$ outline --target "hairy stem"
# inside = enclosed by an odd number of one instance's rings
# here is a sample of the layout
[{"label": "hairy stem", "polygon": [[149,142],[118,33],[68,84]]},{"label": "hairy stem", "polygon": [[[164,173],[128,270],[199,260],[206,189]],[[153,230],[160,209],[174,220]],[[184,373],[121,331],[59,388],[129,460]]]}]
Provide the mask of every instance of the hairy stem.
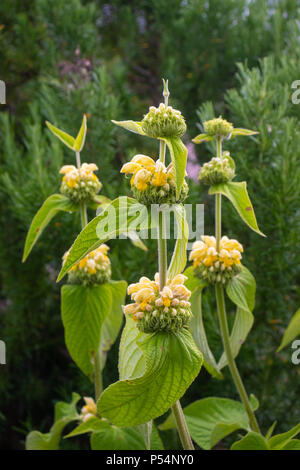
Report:
[{"label": "hairy stem", "polygon": [[[165,233],[165,214],[163,210],[159,212],[158,240],[158,260],[159,268],[160,292],[167,283],[167,243]],[[181,405],[179,400],[171,407],[172,411],[183,448],[186,450],[195,450],[193,445],[182,409]],[[160,161],[165,162],[165,158],[166,146],[165,142],[161,141],[160,144],[160,153],[159,157]]]},{"label": "hairy stem", "polygon": [[[101,394],[103,388],[102,381],[102,372],[101,363],[100,350],[95,351],[94,362],[94,380],[95,392],[95,396],[96,402]],[[82,230],[88,223],[87,208],[85,203],[80,203],[81,226]],[[80,152],[76,151],[76,160],[77,168],[80,169],[81,163]]]},{"label": "hairy stem", "polygon": [[240,375],[233,356],[230,343],[230,338],[225,307],[224,294],[223,286],[220,284],[216,284],[215,290],[216,290],[217,307],[220,326],[222,339],[227,360],[228,364],[232,377],[245,409],[248,415],[250,424],[252,429],[256,432],[260,433],[260,429],[253,410],[252,409],[248,396]]},{"label": "hairy stem", "polygon": [[[223,344],[228,364],[232,377],[245,409],[248,415],[250,424],[253,430],[260,433],[260,429],[253,411],[245,388],[235,362],[230,343],[230,335],[227,320],[224,297],[224,290],[222,285],[217,283],[215,288],[217,303],[217,309]],[[215,226],[216,246],[218,253],[220,248],[220,243],[222,232],[222,221],[221,217],[222,213],[222,198],[221,194],[216,194],[215,199]],[[217,137],[217,157],[222,158],[222,141],[220,137]]]}]

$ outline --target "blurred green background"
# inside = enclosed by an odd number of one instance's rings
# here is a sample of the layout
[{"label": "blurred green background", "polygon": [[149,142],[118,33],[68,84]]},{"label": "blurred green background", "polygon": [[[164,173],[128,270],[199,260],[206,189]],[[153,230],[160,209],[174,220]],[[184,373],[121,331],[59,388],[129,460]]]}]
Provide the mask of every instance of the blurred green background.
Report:
[{"label": "blurred green background", "polygon": [[[300,107],[291,102],[291,83],[300,77],[300,10],[298,0],[171,0],[127,1],[51,0],[0,0],[0,77],[7,85],[7,104],[0,107],[0,337],[7,344],[7,364],[0,367],[0,440],[2,448],[23,449],[25,436],[31,429],[48,430],[53,419],[53,404],[58,400],[69,400],[73,389],[83,395],[92,394],[93,387],[72,362],[65,347],[60,316],[60,287],[55,282],[62,256],[79,231],[80,221],[68,214],[58,217],[43,235],[27,262],[22,266],[21,258],[26,232],[33,216],[47,196],[59,189],[59,168],[64,163],[73,163],[73,154],[51,136],[45,125],[46,119],[74,135],[79,127],[84,112],[88,113],[87,143],[82,154],[83,161],[96,162],[103,185],[102,193],[110,198],[129,193],[128,182],[119,174],[120,166],[137,152],[155,156],[157,151],[152,142],[116,128],[111,124],[110,119],[140,119],[150,106],[161,102],[162,77],[169,79],[171,105],[181,110],[187,121],[188,131],[184,138],[187,144],[200,131],[202,120],[221,114],[238,126],[260,131],[255,138],[240,138],[225,144],[237,163],[238,181],[246,178],[260,227],[267,236],[266,240],[251,232],[238,218],[228,203],[224,203],[223,231],[241,241],[245,247],[244,263],[255,275],[257,282],[257,297],[254,327],[237,360],[249,393],[255,393],[260,402],[259,421],[264,431],[277,419],[277,432],[286,430],[300,420],[300,367],[291,364],[289,348],[278,354],[276,350],[289,319],[299,306],[300,170]],[[148,252],[139,251],[125,240],[110,242],[114,278],[135,281],[142,274],[152,276],[156,270],[155,243]],[[183,404],[210,395],[238,398],[227,372],[222,382],[212,379],[203,371],[184,397]],[[189,202],[205,203],[205,233],[213,234],[213,204],[206,191],[191,178]],[[205,316],[211,344],[217,354],[221,352],[221,342],[217,327],[214,302],[208,292],[205,297]],[[199,164],[211,158],[210,148],[204,145],[195,147],[189,145],[190,155],[189,176],[197,174]],[[110,354],[105,370],[105,386],[117,379],[117,343]],[[67,445],[84,448],[86,442],[77,440]],[[228,305],[230,322],[234,314],[233,307]]]}]

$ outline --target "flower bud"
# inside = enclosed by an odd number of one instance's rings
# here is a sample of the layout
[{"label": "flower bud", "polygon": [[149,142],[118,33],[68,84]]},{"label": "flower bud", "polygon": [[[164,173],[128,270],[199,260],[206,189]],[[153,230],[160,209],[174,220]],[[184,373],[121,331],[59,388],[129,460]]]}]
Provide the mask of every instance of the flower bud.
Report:
[{"label": "flower bud", "polygon": [[144,117],[141,123],[143,131],[149,136],[154,138],[165,137],[181,137],[186,131],[186,126],[185,121],[183,117],[179,111],[174,109],[170,106],[166,106],[165,104],[161,103],[158,108],[151,106],[148,113]]},{"label": "flower bud", "polygon": [[213,185],[223,183],[230,181],[234,178],[235,174],[233,161],[225,156],[222,158],[214,158],[209,162],[205,163],[201,168],[199,174],[199,180],[204,184],[209,185]]},{"label": "flower bud", "polygon": [[204,122],[204,130],[207,135],[212,136],[224,138],[229,138],[233,130],[233,124],[225,120],[220,116],[219,118],[215,118],[211,120],[207,121]]}]

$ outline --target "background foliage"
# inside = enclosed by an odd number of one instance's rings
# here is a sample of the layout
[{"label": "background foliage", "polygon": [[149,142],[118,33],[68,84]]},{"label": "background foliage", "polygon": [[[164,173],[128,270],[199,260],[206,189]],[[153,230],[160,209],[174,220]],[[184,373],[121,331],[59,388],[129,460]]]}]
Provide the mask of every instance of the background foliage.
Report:
[{"label": "background foliage", "polygon": [[[203,119],[221,113],[237,126],[257,129],[261,134],[250,139],[237,139],[227,144],[237,164],[238,180],[247,180],[259,223],[268,238],[259,237],[238,221],[229,204],[225,204],[223,231],[244,243],[246,264],[256,277],[258,286],[254,328],[237,361],[250,392],[254,392],[261,402],[260,419],[264,430],[277,418],[279,423],[277,431],[284,431],[299,421],[299,368],[290,363],[290,350],[275,353],[288,320],[299,305],[299,261],[300,139],[299,135],[300,107],[291,103],[291,83],[298,78],[300,13],[297,0],[244,0],[130,1],[42,0],[30,1],[2,0],[0,6],[0,77],[7,84],[7,105],[0,108],[0,201],[1,205],[0,258],[0,337],[7,343],[7,364],[0,369],[0,434],[3,448],[23,448],[24,435],[34,427],[46,431],[51,423],[54,402],[70,398],[72,389],[84,395],[93,388],[71,361],[65,348],[60,313],[59,287],[54,283],[63,255],[78,232],[80,221],[69,214],[59,216],[42,237],[27,263],[21,266],[22,250],[27,229],[34,214],[46,197],[59,189],[58,170],[63,163],[73,163],[73,154],[51,136],[44,123],[47,119],[72,134],[79,128],[83,112],[88,113],[88,137],[81,159],[98,163],[103,195],[113,198],[120,194],[129,194],[127,182],[119,174],[120,165],[134,154],[135,150],[155,156],[151,141],[115,129],[109,119],[139,119],[150,105],[161,102],[161,77],[169,78],[171,103],[182,111],[188,123],[187,142],[198,133]],[[124,240],[110,243],[114,279],[137,280],[143,266],[150,277],[156,270],[156,253],[139,251]],[[223,383],[202,372],[185,397],[184,402],[211,395],[235,398],[233,387],[227,374]],[[205,202],[206,233],[211,233],[213,224],[211,197],[191,179],[189,202]],[[221,351],[213,300],[206,294],[204,301],[210,339],[215,351]],[[189,175],[194,176],[198,164],[209,158],[208,147],[190,146]],[[117,379],[117,344],[110,354],[104,377],[105,385]]]}]

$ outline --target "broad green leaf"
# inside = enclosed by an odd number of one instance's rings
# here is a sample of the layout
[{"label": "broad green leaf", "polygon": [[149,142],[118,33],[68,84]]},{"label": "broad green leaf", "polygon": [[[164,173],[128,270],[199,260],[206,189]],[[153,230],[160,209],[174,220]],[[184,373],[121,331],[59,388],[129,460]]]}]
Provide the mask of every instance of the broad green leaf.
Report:
[{"label": "broad green leaf", "polygon": [[300,431],[300,423],[288,431],[284,433],[276,435],[270,438],[268,442],[271,450],[280,450],[284,448]]},{"label": "broad green leaf", "polygon": [[265,236],[259,229],[256,219],[253,207],[248,194],[247,190],[247,186],[246,182],[230,182],[211,186],[209,190],[209,194],[221,194],[227,197],[231,202],[244,222],[254,231],[260,235]]},{"label": "broad green leaf", "polygon": [[86,116],[84,113],[82,124],[77,136],[74,142],[73,147],[75,151],[80,152],[81,152],[82,148],[83,148],[85,141],[87,129],[87,121]]},{"label": "broad green leaf", "polygon": [[91,446],[92,450],[144,450],[146,449],[144,441],[142,436],[140,432],[137,428],[131,427],[124,427],[120,428],[111,424],[109,427],[101,432],[96,432],[91,435]]},{"label": "broad green leaf", "polygon": [[141,377],[122,380],[111,385],[105,390],[98,401],[98,411],[100,415],[110,420],[113,424],[121,426],[142,424],[163,414],[181,397],[198,374],[202,363],[202,356],[196,347],[189,331],[185,329],[176,333],[169,333],[161,332],[151,335],[139,344],[146,358],[146,371]]},{"label": "broad green leaf", "polygon": [[260,435],[260,434],[251,431],[244,437],[240,440],[236,442],[231,446],[231,450],[270,450],[267,439]]},{"label": "broad green leaf", "polygon": [[134,199],[123,196],[116,199],[106,206],[104,211],[93,219],[80,233],[73,244],[66,260],[58,277],[57,282],[62,279],[71,268],[75,264],[88,254],[90,251],[94,250],[102,244],[111,239],[116,238],[119,234],[131,231],[135,228],[135,223],[150,227],[148,212],[146,207],[139,203]]},{"label": "broad green leaf", "polygon": [[142,376],[144,374],[146,367],[145,358],[143,354],[142,349],[138,347],[137,340],[146,340],[147,336],[146,334],[141,332],[137,329],[135,321],[128,315],[126,317],[126,324],[123,330],[120,343],[119,356],[119,374],[120,380]]},{"label": "broad green leaf", "polygon": [[[233,356],[237,357],[241,347],[245,341],[253,325],[254,319],[253,314],[249,310],[245,310],[238,308],[237,309],[233,327],[230,336],[230,343]],[[218,363],[218,367],[221,371],[228,363],[225,353],[223,353]]]},{"label": "broad green leaf", "polygon": [[73,212],[78,210],[78,206],[72,202],[66,196],[59,194],[54,194],[48,197],[36,214],[33,219],[27,234],[22,261],[24,262],[27,258],[35,244],[45,228],[59,211],[69,212]]},{"label": "broad green leaf", "polygon": [[93,368],[92,357],[99,348],[101,337],[101,328],[106,317],[111,310],[112,304],[112,294],[109,285],[105,284],[88,287],[80,285],[67,285],[62,286],[61,305],[62,319],[65,330],[65,339],[66,345],[72,358],[81,370],[91,378],[93,374]]},{"label": "broad green leaf", "polygon": [[60,130],[60,129],[51,124],[50,122],[46,121],[46,124],[50,131],[60,140],[68,147],[73,150],[74,150],[74,147],[75,139],[71,136],[65,132]]},{"label": "broad green leaf", "polygon": [[[209,397],[195,402],[183,409],[189,430],[194,441],[202,448],[207,450],[212,448],[222,439],[238,429],[250,430],[248,417],[242,403],[229,399],[213,397]],[[175,423],[171,414],[164,423],[159,428],[165,430],[175,427]]]},{"label": "broad green leaf", "polygon": [[123,313],[122,306],[125,302],[126,293],[127,285],[126,281],[110,281],[107,285],[111,291],[112,301],[111,309],[107,316],[106,316],[102,325],[101,332],[100,348],[101,356],[101,364],[102,368],[104,367],[106,360],[107,353],[116,340],[122,325],[123,317]]},{"label": "broad green leaf", "polygon": [[300,440],[296,439],[293,439],[287,443],[283,448],[282,450],[300,450]]},{"label": "broad green leaf", "polygon": [[121,127],[131,132],[142,135],[146,136],[147,135],[143,130],[140,122],[132,121],[133,120],[123,121],[118,121],[112,120],[112,122],[116,125]]},{"label": "broad green leaf", "polygon": [[231,134],[231,138],[233,138],[237,136],[249,136],[257,134],[259,134],[259,132],[250,130],[249,129],[239,128],[234,128]]},{"label": "broad green leaf", "polygon": [[249,270],[245,266],[241,266],[241,272],[232,278],[228,283],[226,287],[226,292],[229,298],[240,308],[247,311],[251,312],[254,308],[255,302],[256,284],[255,279]]},{"label": "broad green leaf", "polygon": [[78,426],[71,431],[70,433],[65,436],[65,438],[68,438],[80,435],[91,432],[99,432],[104,431],[104,432],[109,429],[110,425],[107,420],[102,419],[96,416],[92,416],[88,420],[84,422],[80,422]]},{"label": "broad green leaf", "polygon": [[210,349],[206,335],[203,319],[202,312],[202,291],[205,284],[201,285],[198,279],[199,286],[193,291],[190,299],[193,316],[190,322],[190,328],[195,342],[200,351],[202,352],[204,361],[203,360],[203,364],[207,371],[213,376],[219,379],[224,378],[218,367],[215,359]]},{"label": "broad green leaf", "polygon": [[285,347],[299,335],[300,335],[300,308],[299,308],[292,318],[284,334],[280,345],[278,349],[278,351],[282,350]]},{"label": "broad green leaf", "polygon": [[62,432],[66,425],[73,421],[78,419],[79,417],[76,409],[76,405],[80,398],[79,394],[73,393],[71,403],[58,402],[55,406],[55,421],[53,425],[48,433],[42,433],[38,431],[33,431],[28,434],[26,438],[26,450],[57,450],[60,442]]},{"label": "broad green leaf", "polygon": [[193,143],[198,144],[205,142],[208,142],[213,140],[214,136],[206,135],[208,134],[203,133],[198,135],[193,139],[192,140]]},{"label": "broad green leaf", "polygon": [[174,167],[175,180],[176,188],[176,194],[178,198],[184,179],[186,170],[187,156],[187,149],[179,137],[169,138],[161,138],[159,139],[166,142],[170,152],[171,157]]},{"label": "broad green leaf", "polygon": [[178,274],[182,272],[186,265],[187,259],[186,254],[186,250],[188,239],[189,229],[188,224],[186,220],[186,215],[184,206],[180,204],[176,204],[174,207],[174,211],[176,219],[177,227],[177,238],[175,246],[170,265],[168,271],[168,276],[171,280]]}]

